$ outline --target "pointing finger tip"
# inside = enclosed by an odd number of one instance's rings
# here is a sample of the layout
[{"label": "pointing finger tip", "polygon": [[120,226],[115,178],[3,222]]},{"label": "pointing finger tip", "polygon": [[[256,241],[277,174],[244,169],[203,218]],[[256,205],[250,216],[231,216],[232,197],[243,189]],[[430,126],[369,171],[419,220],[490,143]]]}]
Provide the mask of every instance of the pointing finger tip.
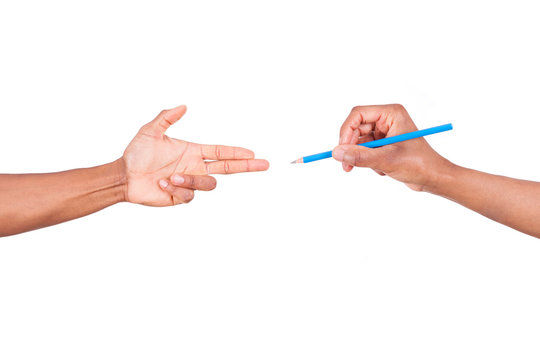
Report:
[{"label": "pointing finger tip", "polygon": [[255,159],[255,165],[252,169],[254,170],[252,171],[267,171],[270,165],[268,161],[264,159]]}]

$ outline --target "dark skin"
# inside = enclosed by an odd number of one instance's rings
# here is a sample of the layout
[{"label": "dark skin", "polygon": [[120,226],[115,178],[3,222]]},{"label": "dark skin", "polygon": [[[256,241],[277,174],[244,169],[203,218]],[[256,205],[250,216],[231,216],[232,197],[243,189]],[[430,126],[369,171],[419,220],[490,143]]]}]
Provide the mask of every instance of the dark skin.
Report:
[{"label": "dark skin", "polygon": [[458,166],[440,155],[422,138],[407,141],[374,149],[354,145],[361,143],[416,130],[416,126],[404,107],[400,105],[355,106],[343,124],[340,133],[340,145],[333,150],[333,157],[343,163],[344,171],[351,171],[354,166],[371,168],[381,175],[387,175],[402,182],[415,191],[424,191],[450,199],[493,220],[540,239],[540,183],[494,175]]},{"label": "dark skin", "polygon": [[252,151],[244,148],[219,145],[204,145],[171,138],[165,135],[165,131],[183,116],[186,111],[185,105],[169,110],[164,110],[151,122],[143,126],[128,146],[122,157],[110,163],[90,168],[43,174],[0,174],[0,236],[6,236],[41,228],[84,216],[120,202],[128,202],[152,206],[168,206],[187,203],[193,199],[195,190],[209,191],[216,187],[216,179],[209,174],[228,174],[268,170],[269,163],[265,160],[255,159]]},{"label": "dark skin", "polygon": [[[0,174],[0,236],[11,235],[59,223],[90,214],[113,204],[124,201],[152,206],[169,206],[192,201],[195,190],[211,191],[216,185],[216,180],[208,174],[224,174],[267,170],[269,163],[265,160],[255,159],[252,151],[242,148],[217,145],[201,145],[167,137],[164,132],[186,112],[185,105],[160,113],[153,121],[143,126],[119,160],[97,167],[46,174]],[[402,105],[356,106],[341,127],[339,146],[334,149],[332,157],[343,163],[344,171],[350,171],[354,166],[371,168],[381,175],[387,175],[402,182],[415,191],[425,191],[448,198],[505,225],[533,236],[540,238],[540,183],[489,174],[455,165],[434,151],[425,139],[421,138],[373,149],[355,146],[360,143],[416,130],[416,126]]]}]

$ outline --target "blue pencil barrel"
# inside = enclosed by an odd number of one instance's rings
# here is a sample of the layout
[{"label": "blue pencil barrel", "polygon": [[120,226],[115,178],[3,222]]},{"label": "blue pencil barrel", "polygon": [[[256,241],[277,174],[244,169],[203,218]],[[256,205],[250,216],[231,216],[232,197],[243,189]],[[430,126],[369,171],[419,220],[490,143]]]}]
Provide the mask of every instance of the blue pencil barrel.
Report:
[{"label": "blue pencil barrel", "polygon": [[369,142],[359,145],[371,148],[374,148],[386,145],[388,145],[425,136],[450,130],[452,130],[452,124],[448,123],[450,124],[446,124],[430,128],[415,131],[398,135]]},{"label": "blue pencil barrel", "polygon": [[[411,132],[394,136],[368,142],[358,145],[370,148],[375,148],[417,138],[422,137],[429,135],[446,131],[454,129],[451,123]],[[325,152],[303,157],[303,162],[306,163],[323,159],[332,157],[332,151]]]},{"label": "blue pencil barrel", "polygon": [[326,152],[320,153],[307,156],[303,157],[303,162],[306,163],[310,162],[324,159],[332,157],[332,151],[328,151]]}]

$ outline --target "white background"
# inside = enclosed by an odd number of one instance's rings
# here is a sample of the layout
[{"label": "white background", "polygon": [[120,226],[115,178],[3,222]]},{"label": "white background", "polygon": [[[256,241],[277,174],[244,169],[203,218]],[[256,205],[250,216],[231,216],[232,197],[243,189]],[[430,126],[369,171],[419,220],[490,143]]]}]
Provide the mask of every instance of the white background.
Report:
[{"label": "white background", "polygon": [[452,121],[456,130],[427,139],[435,149],[455,163],[493,173],[534,180],[540,178],[538,155],[540,56],[538,52],[540,25],[534,2],[414,1],[331,2],[257,1],[116,2],[1,1],[0,12],[0,173],[45,172],[97,165],[117,159],[139,128],[163,109],[186,103],[189,111],[167,134],[190,141],[245,146],[272,163],[269,172],[219,177],[216,191],[197,194],[192,204],[170,208],[152,208],[123,203],[76,221],[0,240],[0,359],[536,359],[540,357],[540,241],[488,220],[443,198],[411,191],[402,184],[360,168],[347,175],[333,159],[307,165],[288,164],[299,156],[332,149],[337,143],[339,126],[355,104],[404,103],[420,129]]}]

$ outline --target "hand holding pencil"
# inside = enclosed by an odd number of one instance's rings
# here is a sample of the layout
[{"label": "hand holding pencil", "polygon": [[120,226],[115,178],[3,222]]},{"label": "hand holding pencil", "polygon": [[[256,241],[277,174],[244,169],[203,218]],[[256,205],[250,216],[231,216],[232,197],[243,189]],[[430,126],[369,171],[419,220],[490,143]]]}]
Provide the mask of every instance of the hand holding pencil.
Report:
[{"label": "hand holding pencil", "polygon": [[[267,170],[268,162],[262,159],[255,159],[252,151],[243,148],[217,145],[204,145],[171,138],[165,135],[167,128],[180,119],[186,110],[185,105],[169,110],[164,110],[152,121],[144,125],[126,149],[122,158],[104,165],[49,174],[0,174],[0,236],[10,235],[58,223],[86,215],[123,201],[155,206],[165,206],[190,202],[195,190],[213,190],[216,180],[209,174],[225,174]],[[451,129],[451,123],[419,131],[404,107],[400,105],[355,106],[341,127],[339,145],[334,150],[301,158],[293,163],[309,162],[331,157],[341,162],[345,171],[349,172],[354,167],[367,167],[382,175],[387,175],[404,183],[413,190],[429,192],[452,200],[489,218],[540,239],[540,183],[489,174],[455,165],[437,153],[422,137]]]},{"label": "hand holding pencil", "polygon": [[339,146],[334,149],[332,155],[334,159],[341,162],[344,170],[348,172],[354,167],[367,167],[382,175],[387,175],[404,183],[413,190],[428,192],[454,201],[493,220],[533,236],[540,238],[540,224],[537,220],[540,216],[540,183],[490,174],[456,165],[438,154],[423,137],[395,143],[376,148],[370,148],[357,145],[376,140],[413,132],[418,129],[403,106],[398,105],[355,106],[342,126],[340,132]]},{"label": "hand holding pencil", "polygon": [[450,162],[441,156],[421,137],[391,144],[376,148],[369,148],[356,145],[412,132],[419,130],[403,106],[394,104],[389,105],[358,106],[353,108],[351,112],[341,127],[339,145],[332,152],[333,158],[341,162],[345,171],[350,172],[354,166],[371,168],[380,175],[387,175],[404,183],[413,190],[420,191],[434,181],[443,168],[449,166]]}]

